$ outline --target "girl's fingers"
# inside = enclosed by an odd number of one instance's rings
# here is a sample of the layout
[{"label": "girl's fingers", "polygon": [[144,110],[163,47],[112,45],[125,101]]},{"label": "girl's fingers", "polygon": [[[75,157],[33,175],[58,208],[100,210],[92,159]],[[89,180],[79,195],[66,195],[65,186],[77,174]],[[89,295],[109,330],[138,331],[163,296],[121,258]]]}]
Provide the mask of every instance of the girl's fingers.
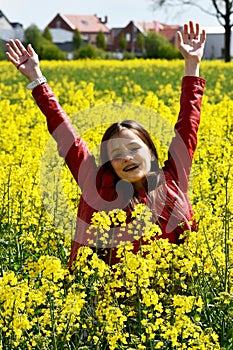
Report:
[{"label": "girl's fingers", "polygon": [[20,57],[22,54],[16,43],[16,41],[12,40],[10,40],[10,43],[9,41],[12,51],[14,51],[15,55],[18,55]]},{"label": "girl's fingers", "polygon": [[206,31],[204,29],[202,30],[201,43],[204,43],[206,40]]},{"label": "girl's fingers", "polygon": [[184,25],[183,31],[184,35],[187,35],[188,33],[188,26],[189,25],[185,24]]},{"label": "girl's fingers", "polygon": [[196,37],[200,36],[199,35],[199,23],[196,23]]},{"label": "girl's fingers", "polygon": [[18,59],[18,55],[16,54],[14,49],[12,48],[10,44],[5,45],[7,46],[8,52],[8,58],[10,55],[11,59],[16,60]]},{"label": "girl's fingers", "polygon": [[30,55],[31,56],[35,56],[36,54],[36,53],[33,48],[31,44],[29,44],[27,48],[28,52]]},{"label": "girl's fingers", "polygon": [[29,56],[27,51],[23,44],[17,39],[16,38],[15,43],[17,47],[21,53],[23,55],[27,55]]},{"label": "girl's fingers", "polygon": [[8,52],[6,52],[6,55],[9,60],[15,65],[17,65],[17,62],[12,55]]},{"label": "girl's fingers", "polygon": [[188,25],[186,24],[184,24],[183,31],[183,37],[184,43],[187,43],[189,38],[188,29]]},{"label": "girl's fingers", "polygon": [[189,21],[190,33],[190,34],[194,34],[194,26],[192,21]]},{"label": "girl's fingers", "polygon": [[187,44],[194,39],[196,40],[200,40],[201,43],[204,43],[206,39],[206,34],[205,30],[202,30],[202,34],[201,39],[200,39],[200,27],[199,23],[196,23],[194,27],[194,25],[193,21],[189,21],[189,26],[188,24],[184,24],[183,33],[182,32],[184,43],[186,43]]},{"label": "girl's fingers", "polygon": [[194,30],[194,25],[192,21],[189,21],[190,34],[190,38],[191,40],[195,38],[196,36],[196,34]]},{"label": "girl's fingers", "polygon": [[182,41],[182,35],[180,31],[177,31],[177,35],[178,43],[180,44]]},{"label": "girl's fingers", "polygon": [[30,57],[29,53],[27,51],[23,45],[20,41],[16,39],[17,40],[10,40],[8,44],[7,45],[8,50],[11,56],[16,60],[20,60],[20,58],[25,56],[26,57]]},{"label": "girl's fingers", "polygon": [[8,50],[8,51],[6,54],[9,60],[15,65],[18,70],[20,66],[26,63],[31,56],[20,41],[16,39],[17,40],[10,40],[8,44],[6,45]]}]

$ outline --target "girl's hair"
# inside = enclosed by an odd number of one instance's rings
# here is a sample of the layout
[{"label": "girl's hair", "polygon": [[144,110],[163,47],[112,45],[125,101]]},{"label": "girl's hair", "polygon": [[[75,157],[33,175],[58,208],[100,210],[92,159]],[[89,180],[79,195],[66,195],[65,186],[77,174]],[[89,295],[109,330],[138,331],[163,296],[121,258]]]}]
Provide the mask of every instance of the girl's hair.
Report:
[{"label": "girl's hair", "polygon": [[159,168],[158,159],[158,155],[154,144],[149,134],[145,128],[139,123],[134,120],[125,120],[123,121],[114,123],[106,130],[102,138],[100,149],[100,159],[103,166],[105,166],[109,167],[113,170],[108,156],[107,147],[107,141],[111,139],[113,136],[118,134],[125,128],[130,130],[136,134],[148,147],[152,152],[155,157],[153,158],[155,158],[151,163],[151,172],[157,172]]}]

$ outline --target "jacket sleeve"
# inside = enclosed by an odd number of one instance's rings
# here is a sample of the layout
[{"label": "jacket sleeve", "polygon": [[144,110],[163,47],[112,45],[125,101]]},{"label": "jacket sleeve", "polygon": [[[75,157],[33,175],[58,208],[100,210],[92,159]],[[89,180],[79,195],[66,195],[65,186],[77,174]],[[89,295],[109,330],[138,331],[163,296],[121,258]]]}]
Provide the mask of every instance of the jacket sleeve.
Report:
[{"label": "jacket sleeve", "polygon": [[178,118],[174,128],[175,134],[170,145],[168,155],[168,159],[165,163],[163,169],[166,177],[176,182],[182,191],[187,192],[188,186],[188,182],[193,158],[197,143],[197,133],[200,121],[200,111],[203,93],[204,92],[205,80],[201,78],[193,76],[185,76],[182,81],[182,85],[180,101],[180,110]]},{"label": "jacket sleeve", "polygon": [[47,126],[50,133],[56,141],[57,143],[59,155],[64,158],[72,174],[79,185],[82,188],[87,177],[87,173],[92,173],[96,171],[96,166],[94,158],[90,153],[86,144],[77,134],[70,122],[65,112],[62,108],[48,84],[42,84],[35,88],[32,93],[37,104],[47,119]]}]

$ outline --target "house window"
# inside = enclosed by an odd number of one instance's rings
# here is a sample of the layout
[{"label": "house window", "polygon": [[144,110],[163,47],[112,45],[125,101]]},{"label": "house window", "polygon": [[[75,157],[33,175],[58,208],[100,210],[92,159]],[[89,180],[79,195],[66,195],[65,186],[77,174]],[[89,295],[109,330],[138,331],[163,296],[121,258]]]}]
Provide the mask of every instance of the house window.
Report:
[{"label": "house window", "polygon": [[131,34],[130,33],[126,33],[126,34],[125,38],[126,36],[126,41],[129,42],[130,42],[131,38]]},{"label": "house window", "polygon": [[87,21],[83,19],[82,22],[83,25],[88,25],[88,21]]},{"label": "house window", "polygon": [[56,28],[61,28],[61,22],[62,21],[58,20],[56,22]]}]

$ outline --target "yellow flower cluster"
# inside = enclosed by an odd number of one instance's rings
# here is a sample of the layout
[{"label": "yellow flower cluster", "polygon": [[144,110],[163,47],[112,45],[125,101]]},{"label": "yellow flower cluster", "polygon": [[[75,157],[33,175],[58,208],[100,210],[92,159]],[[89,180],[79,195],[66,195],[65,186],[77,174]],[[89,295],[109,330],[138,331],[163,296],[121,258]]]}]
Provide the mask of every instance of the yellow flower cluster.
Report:
[{"label": "yellow flower cluster", "polygon": [[[166,240],[158,239],[161,233],[158,227],[151,223],[151,212],[143,205],[138,205],[133,213],[134,221],[130,224],[125,222],[126,216],[123,210],[94,213],[90,230],[90,246],[101,240],[101,248],[117,243],[117,256],[121,261],[111,268],[102,260],[96,249],[80,247],[72,275],[66,268],[76,221],[76,213],[81,191],[70,174],[63,160],[58,157],[55,143],[48,134],[44,117],[35,104],[30,93],[25,87],[27,83],[9,62],[0,62],[1,81],[0,86],[0,243],[0,349],[32,350],[45,349],[61,350],[65,349],[130,350],[137,349],[216,350],[232,348],[233,288],[233,242],[232,231],[233,209],[233,126],[232,122],[233,106],[233,63],[202,62],[202,69],[207,80],[196,152],[190,180],[189,192],[198,226],[198,232],[185,232],[180,245],[171,244]],[[66,62],[41,62],[42,70],[78,132],[87,142],[90,149],[98,159],[101,136],[108,125],[120,119],[138,119],[150,132],[158,150],[161,166],[166,158],[179,108],[180,83],[183,69],[183,61],[138,60],[126,61],[90,61]],[[146,244],[142,244],[137,254],[133,253],[132,240],[141,241],[142,236]],[[127,242],[123,242],[124,229],[132,238]]]}]

